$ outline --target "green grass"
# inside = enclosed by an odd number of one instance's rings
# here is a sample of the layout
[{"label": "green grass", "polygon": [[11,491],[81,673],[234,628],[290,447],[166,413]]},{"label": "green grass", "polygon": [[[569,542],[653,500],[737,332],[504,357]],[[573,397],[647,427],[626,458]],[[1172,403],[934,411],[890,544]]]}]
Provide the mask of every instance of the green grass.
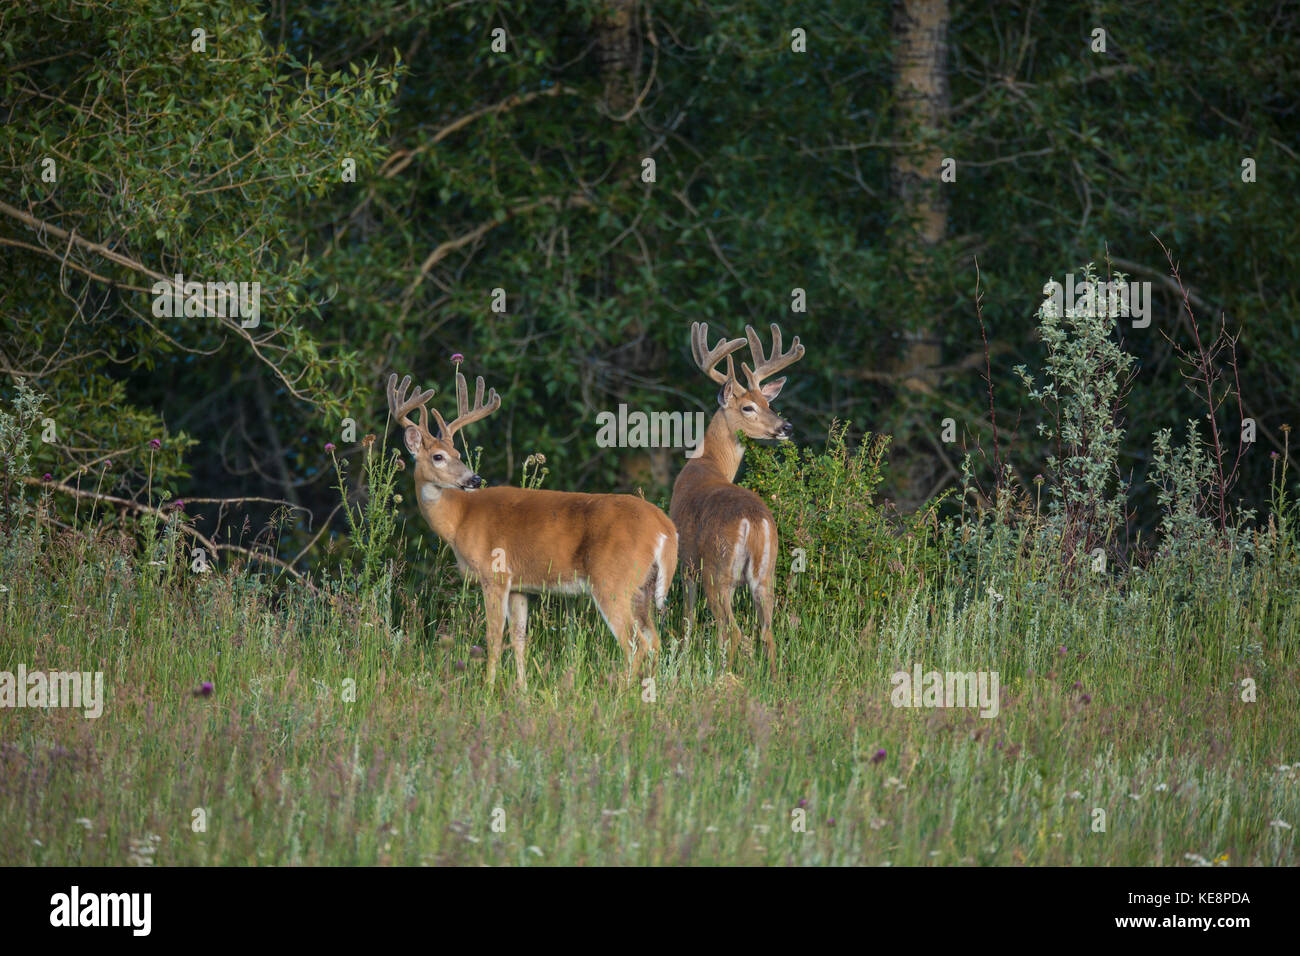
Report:
[{"label": "green grass", "polygon": [[[1300,825],[1300,682],[1296,668],[1300,599],[1256,573],[1195,598],[1157,584],[1030,598],[1032,581],[1013,579],[1000,602],[950,584],[914,585],[868,604],[808,573],[788,584],[778,606],[779,679],[767,679],[760,657],[725,675],[706,620],[687,649],[671,646],[682,630],[677,595],[666,614],[653,703],[618,675],[622,656],[588,603],[556,599],[530,617],[529,688],[518,692],[508,649],[497,687],[488,690],[470,646],[484,644],[481,599],[475,591],[436,597],[425,582],[405,581],[419,611],[391,623],[320,595],[276,592],[249,573],[192,574],[182,561],[159,567],[85,537],[35,544],[0,532],[0,670],[103,670],[107,699],[102,717],[90,721],[74,710],[0,710],[0,864],[305,864],[1023,864],[1188,865],[1188,854],[1233,865],[1295,865],[1295,832],[1274,821]],[[997,670],[1003,689],[1000,715],[983,720],[973,710],[893,708],[889,675],[919,663],[926,669]],[[806,809],[806,832],[792,831],[792,810]],[[1257,683],[1257,701],[1241,700],[1244,677]],[[191,828],[196,808],[206,811],[206,833]],[[1095,807],[1105,811],[1105,832],[1094,832]],[[355,681],[356,702],[341,699],[348,679]],[[205,680],[216,688],[209,697],[192,693]]]}]

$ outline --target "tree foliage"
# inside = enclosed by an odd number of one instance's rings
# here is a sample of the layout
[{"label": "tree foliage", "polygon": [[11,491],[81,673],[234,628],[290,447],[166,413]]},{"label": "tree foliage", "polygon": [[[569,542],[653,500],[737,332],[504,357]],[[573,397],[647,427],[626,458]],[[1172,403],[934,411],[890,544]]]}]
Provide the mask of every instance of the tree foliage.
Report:
[{"label": "tree foliage", "polygon": [[[678,463],[670,456],[596,447],[595,412],[624,403],[650,409],[711,410],[712,391],[690,363],[686,329],[696,319],[737,334],[745,323],[782,322],[810,347],[781,404],[811,444],[837,419],[936,454],[952,484],[960,452],[934,440],[941,418],[954,416],[973,445],[991,438],[973,293],[978,258],[1000,402],[1019,402],[1012,366],[1042,364],[1034,317],[1044,282],[1087,260],[1154,284],[1153,326],[1125,331],[1124,348],[1138,359],[1128,444],[1117,453],[1134,495],[1145,495],[1150,435],[1196,410],[1178,383],[1174,347],[1188,326],[1155,237],[1175,251],[1202,314],[1242,331],[1243,408],[1259,422],[1261,454],[1243,464],[1242,493],[1264,499],[1270,448],[1295,412],[1296,293],[1288,282],[1300,244],[1292,201],[1300,185],[1292,134],[1296,95],[1295,10],[1279,3],[953,3],[947,60],[952,108],[942,129],[907,129],[892,103],[893,38],[888,4],[671,2],[262,4],[231,0],[42,0],[1,12],[0,370],[5,390],[24,379],[48,395],[58,441],[32,440],[35,470],[67,481],[112,459],[109,484],[134,491],[150,476],[174,494],[279,498],[302,508],[293,543],[307,542],[335,503],[329,441],[346,457],[387,424],[381,383],[393,369],[448,392],[454,352],[504,394],[503,411],[470,436],[492,481],[514,481],[527,454],[546,454],[555,487],[602,491],[639,485],[662,497]],[[889,186],[891,160],[920,137],[956,160],[957,182],[947,184],[948,236],[917,263],[897,235],[910,225]],[[178,273],[204,281],[261,283],[261,322],[155,315],[153,285]],[[904,407],[887,372],[909,329],[921,327],[943,339],[934,395]],[[1024,420],[1005,437],[1014,467],[1031,475],[1048,452],[1024,403]],[[807,312],[791,312],[793,289],[806,295]],[[807,34],[806,53],[791,48],[795,28]]]}]

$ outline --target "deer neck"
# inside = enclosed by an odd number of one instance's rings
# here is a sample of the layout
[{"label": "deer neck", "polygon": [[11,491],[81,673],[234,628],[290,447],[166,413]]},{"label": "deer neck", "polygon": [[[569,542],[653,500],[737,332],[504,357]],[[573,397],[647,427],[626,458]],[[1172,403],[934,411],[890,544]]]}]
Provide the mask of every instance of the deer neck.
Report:
[{"label": "deer neck", "polygon": [[705,433],[700,454],[689,464],[696,463],[697,467],[704,468],[714,472],[725,481],[733,482],[742,461],[744,450],[728,423],[725,409],[719,409],[714,415]]},{"label": "deer neck", "polygon": [[434,532],[454,548],[457,529],[460,524],[468,493],[455,488],[441,488],[431,482],[418,486],[417,492],[419,509]]}]

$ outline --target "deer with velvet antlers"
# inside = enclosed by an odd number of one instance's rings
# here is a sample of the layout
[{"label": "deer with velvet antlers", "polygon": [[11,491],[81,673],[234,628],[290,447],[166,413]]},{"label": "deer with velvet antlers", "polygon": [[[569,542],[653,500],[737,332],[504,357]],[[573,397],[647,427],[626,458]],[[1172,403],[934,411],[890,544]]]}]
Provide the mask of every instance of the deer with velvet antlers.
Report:
[{"label": "deer with velvet antlers", "polygon": [[[665,513],[639,497],[621,494],[590,494],[507,487],[483,488],[483,479],[464,463],[452,440],[458,430],[489,415],[500,406],[501,398],[493,388],[484,404],[484,379],[478,376],[473,408],[469,405],[465,377],[456,372],[458,418],[447,424],[437,410],[426,408],[434,389],[407,397],[411,379],[391,375],[386,389],[392,418],[404,425],[404,442],[413,459],[418,506],[432,530],[451,547],[462,574],[478,583],[483,590],[487,622],[487,683],[493,684],[501,653],[504,624],[509,621],[518,686],[525,686],[528,595],[542,593],[590,595],[626,656],[630,674],[660,649],[653,610],[662,609],[677,563],[677,532]],[[427,428],[430,410],[439,429],[436,436]],[[420,413],[419,426],[408,416],[417,407]]]},{"label": "deer with velvet antlers", "polygon": [[[776,650],[772,627],[774,604],[774,580],[778,543],[777,530],[771,511],[757,494],[733,483],[744,453],[736,433],[759,439],[789,440],[794,428],[770,407],[787,381],[784,377],[764,384],[765,379],[801,358],[805,351],[796,335],[788,352],[782,352],[782,335],[777,325],[772,323],[773,351],[765,356],[756,331],[746,325],[746,339],[722,340],[715,348],[708,348],[708,325],[694,322],[691,331],[692,354],[701,371],[720,386],[717,398],[719,406],[707,429],[702,444],[680,472],[673,489],[669,513],[678,530],[685,588],[687,627],[691,621],[700,582],[727,653],[728,667],[732,665],[737,642],[744,641],[748,652],[753,643],[743,638],[733,616],[732,599],[737,586],[747,585],[758,614],[761,638],[766,647],[772,675],[776,670]],[[755,368],[742,364],[746,385],[736,381],[731,354],[748,343]],[[726,358],[726,373],[717,368],[722,359]]]}]

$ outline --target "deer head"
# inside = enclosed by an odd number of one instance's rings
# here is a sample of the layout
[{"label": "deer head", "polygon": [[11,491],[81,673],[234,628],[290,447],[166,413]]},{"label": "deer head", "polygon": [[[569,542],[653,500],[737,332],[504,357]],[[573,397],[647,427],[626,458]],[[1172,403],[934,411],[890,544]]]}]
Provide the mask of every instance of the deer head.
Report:
[{"label": "deer head", "polygon": [[[793,425],[779,416],[771,406],[785,384],[785,377],[764,384],[764,379],[800,359],[805,351],[796,335],[788,352],[782,352],[782,335],[776,323],[771,324],[773,343],[771,354],[766,357],[757,334],[751,326],[746,325],[746,339],[723,340],[711,350],[708,346],[707,324],[695,322],[692,326],[692,350],[697,366],[719,385],[718,402],[730,431],[740,431],[752,438],[788,440],[793,432]],[[754,365],[753,369],[742,363],[747,386],[742,386],[735,376],[731,354],[746,344],[747,339]],[[726,357],[726,372],[719,371],[717,364]]]},{"label": "deer head", "polygon": [[[410,376],[405,376],[399,387],[396,374],[391,375],[386,388],[391,416],[405,426],[404,442],[415,461],[414,475],[417,489],[429,484],[439,488],[477,489],[483,485],[483,479],[465,464],[453,441],[455,433],[461,428],[490,414],[500,406],[500,397],[494,389],[490,390],[488,401],[484,403],[485,380],[480,376],[476,379],[476,395],[473,408],[469,408],[466,379],[458,370],[456,378],[458,417],[448,425],[436,409],[429,410],[426,403],[435,394],[433,389],[407,397],[411,382]],[[439,433],[436,437],[427,427],[430,410],[435,418]],[[421,413],[418,425],[410,419],[409,413],[417,407]]]}]

